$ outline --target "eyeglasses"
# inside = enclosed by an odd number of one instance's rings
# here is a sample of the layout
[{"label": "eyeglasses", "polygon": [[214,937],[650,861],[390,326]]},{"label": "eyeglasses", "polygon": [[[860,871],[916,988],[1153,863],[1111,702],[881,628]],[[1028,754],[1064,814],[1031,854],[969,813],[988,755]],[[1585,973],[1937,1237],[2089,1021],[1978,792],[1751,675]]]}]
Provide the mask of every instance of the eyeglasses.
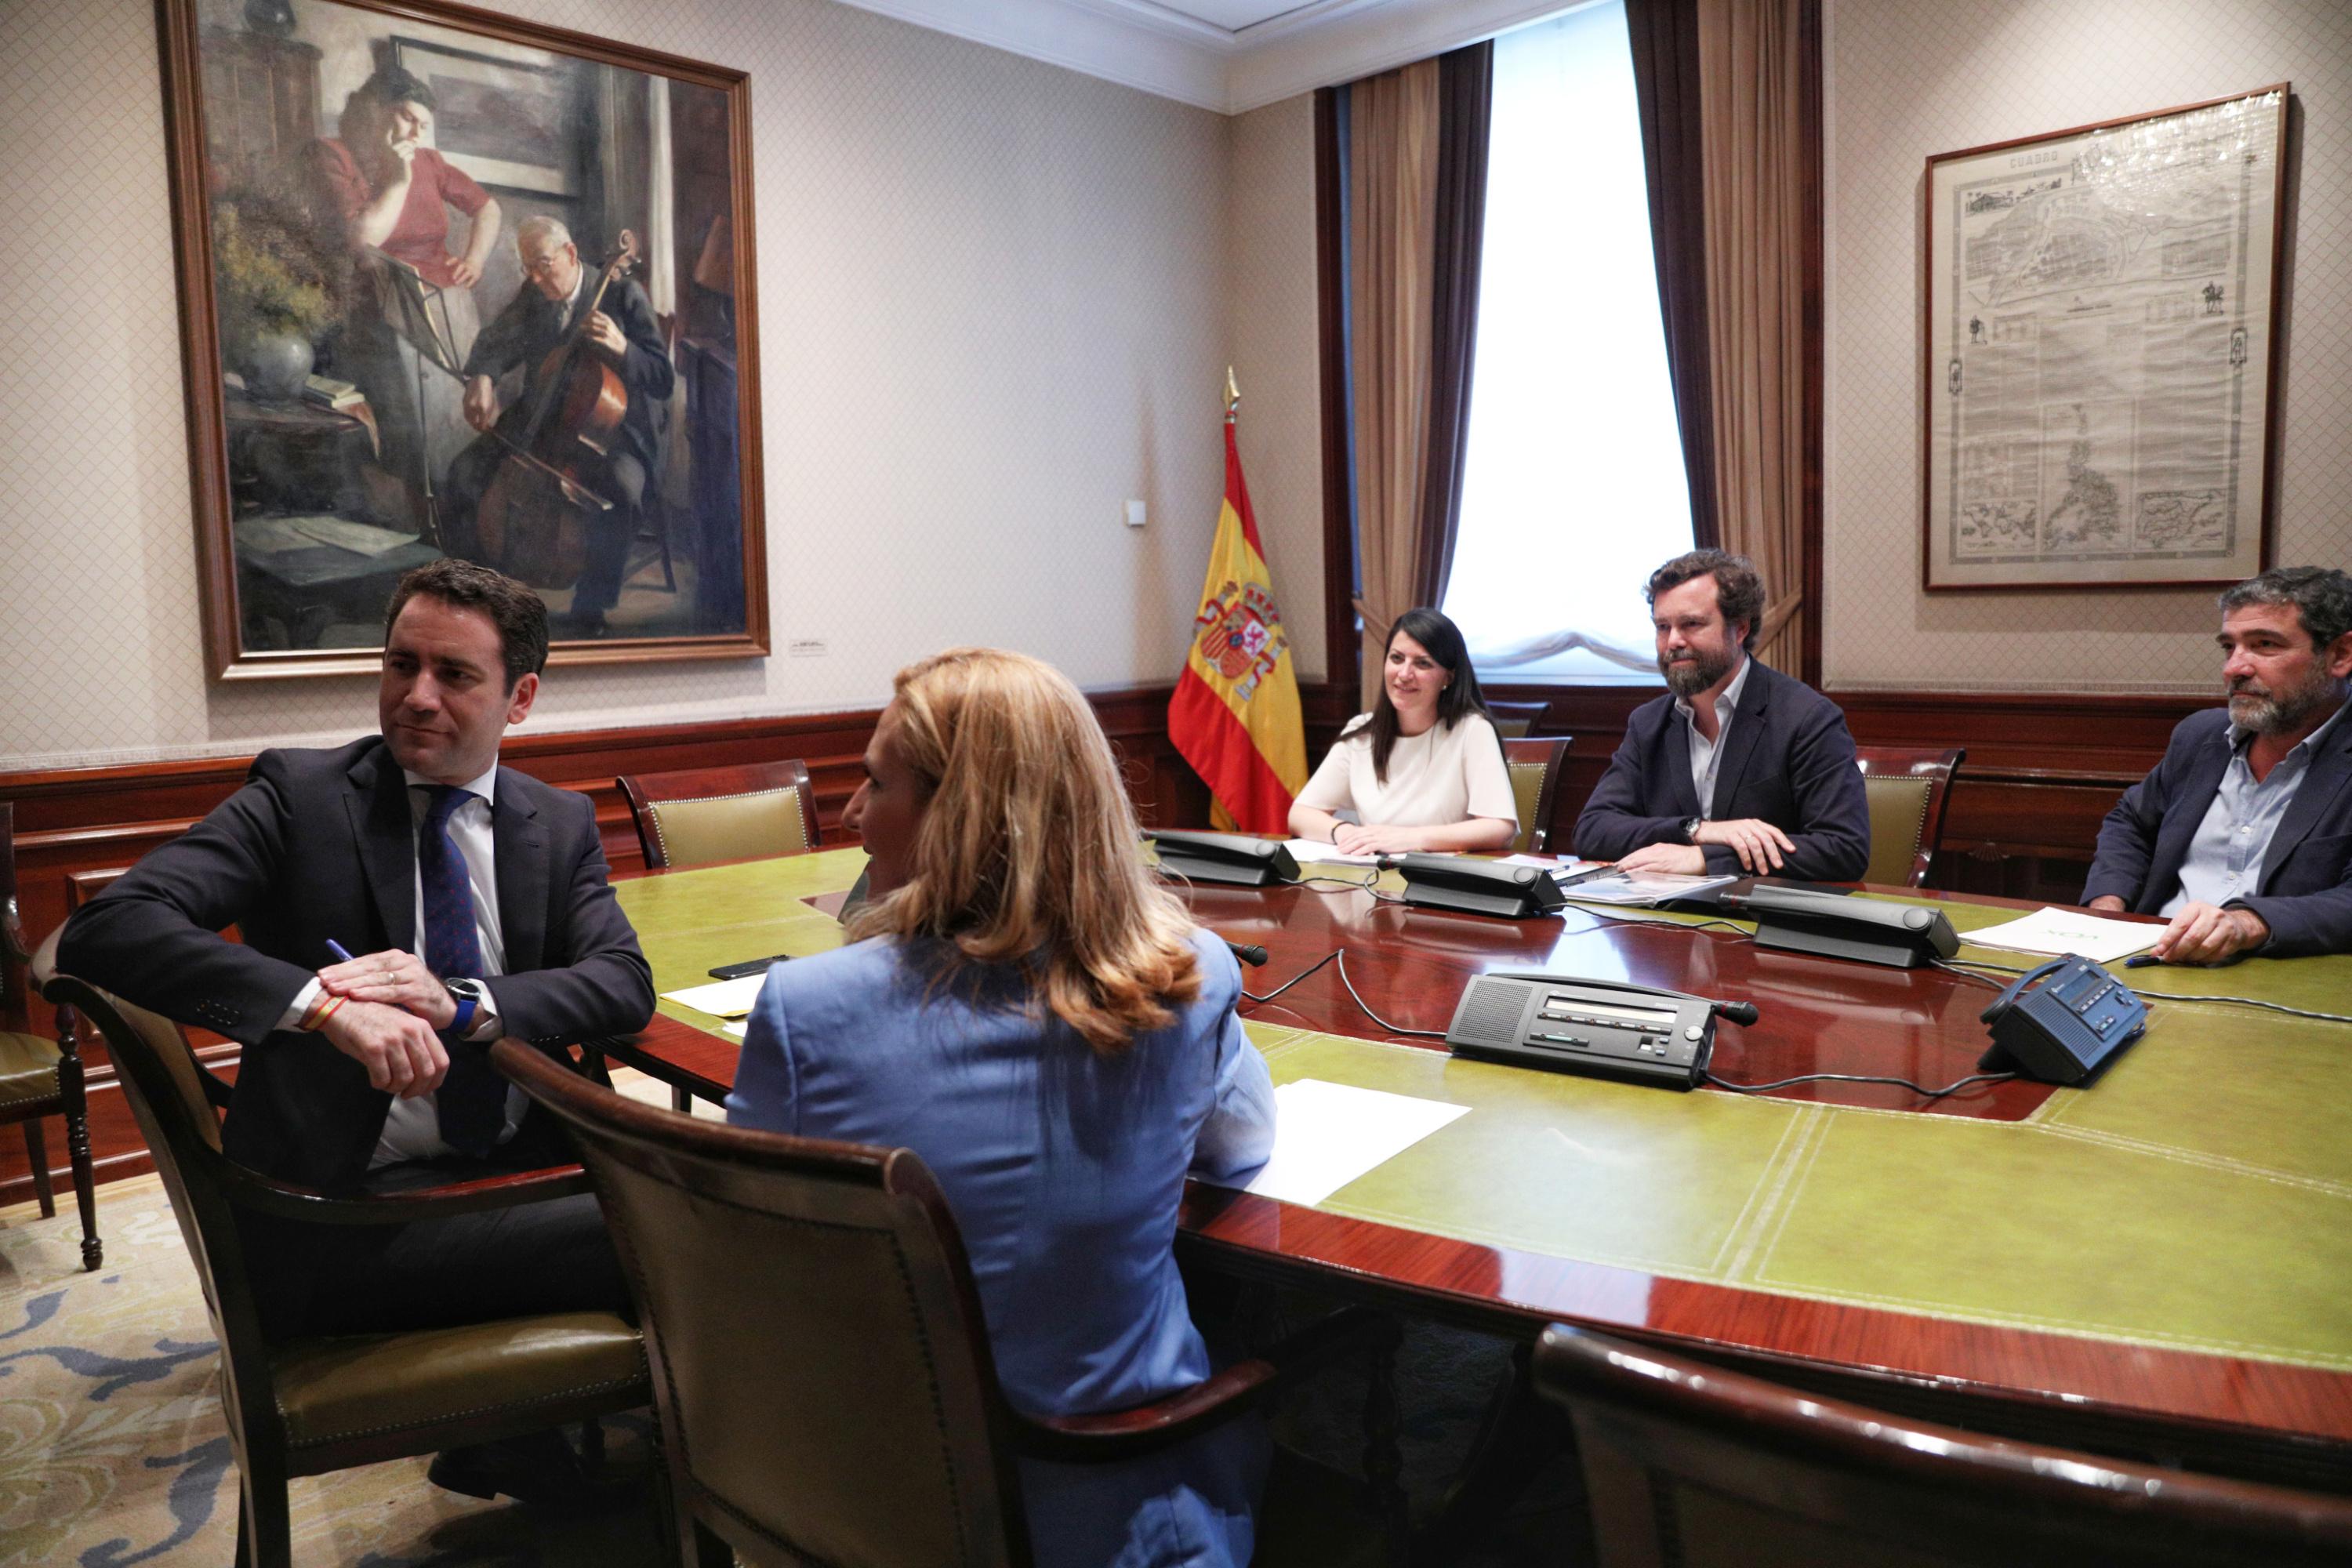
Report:
[{"label": "eyeglasses", "polygon": [[559,259],[564,257],[571,247],[567,246],[534,260],[527,260],[522,263],[522,269],[526,274],[534,275],[551,274]]}]

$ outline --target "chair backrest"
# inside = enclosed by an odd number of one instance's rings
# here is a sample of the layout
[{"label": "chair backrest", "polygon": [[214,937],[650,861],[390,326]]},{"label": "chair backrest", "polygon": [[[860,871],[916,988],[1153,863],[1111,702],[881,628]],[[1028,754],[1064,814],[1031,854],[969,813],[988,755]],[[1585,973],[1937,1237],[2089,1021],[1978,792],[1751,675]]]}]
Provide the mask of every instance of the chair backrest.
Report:
[{"label": "chair backrest", "polygon": [[1964,749],[1906,749],[1872,746],[1857,748],[1857,764],[1864,775],[1872,832],[1870,858],[1863,879],[1867,882],[1898,886],[1923,887],[1939,843],[1952,778],[1965,756]]},{"label": "chair backrest", "polygon": [[818,842],[811,782],[803,761],[791,758],[781,762],[620,776],[616,783],[629,804],[647,868],[677,868],[722,861],[800,854],[814,849]]},{"label": "chair backrest", "polygon": [[13,802],[0,799],[0,1027],[25,1029],[29,1011],[25,994],[19,987],[17,970],[30,962],[31,954],[19,915],[13,851]]},{"label": "chair backrest", "polygon": [[972,1565],[1027,1563],[1026,1531],[987,1332],[959,1233],[934,1179],[912,1152],[799,1139],[701,1121],[623,1099],[509,1041],[493,1048],[498,1066],[569,1127],[593,1181],[637,1299],[677,1502],[751,1561]]},{"label": "chair backrest", "polygon": [[268,1392],[268,1356],[234,1210],[222,1181],[229,1163],[222,1152],[220,1115],[205,1093],[204,1070],[179,1025],[55,968],[60,928],[45,941],[34,960],[34,975],[47,1000],[73,1009],[102,1033],[121,1087],[155,1163],[199,1277],[224,1357],[224,1381],[234,1428],[246,1417],[275,1415]]},{"label": "chair backrest", "polygon": [[1485,703],[1490,719],[1498,734],[1505,739],[1525,738],[1535,732],[1543,721],[1550,705],[1548,701],[1522,702],[1489,700]]},{"label": "chair backrest", "polygon": [[1929,1565],[2249,1564],[2286,1565],[2352,1561],[2352,1500],[2305,1494],[1993,1438],[1812,1395],[1650,1348],[1556,1324],[1545,1332],[1534,1358],[1537,1388],[1570,1410],[1585,1473],[1601,1568],[1835,1563],[1843,1568]]},{"label": "chair backrest", "polygon": [[1535,739],[1505,739],[1503,746],[1519,817],[1519,831],[1511,847],[1516,853],[1549,854],[1549,832],[1561,765],[1572,741],[1569,736]]}]

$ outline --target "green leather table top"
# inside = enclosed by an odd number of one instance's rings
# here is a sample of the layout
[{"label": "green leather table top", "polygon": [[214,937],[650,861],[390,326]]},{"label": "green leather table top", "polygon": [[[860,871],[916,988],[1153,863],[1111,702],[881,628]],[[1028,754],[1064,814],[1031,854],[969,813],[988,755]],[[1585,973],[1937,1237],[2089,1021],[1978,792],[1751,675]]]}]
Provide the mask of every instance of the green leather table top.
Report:
[{"label": "green leather table top", "polygon": [[[1465,1105],[1472,1111],[1332,1195],[1320,1208],[1416,1231],[1692,1280],[1959,1320],[2352,1371],[2352,1027],[2219,1004],[2179,1001],[2153,1007],[2148,1032],[2086,1092],[2062,1089],[2021,1123],[1698,1092],[1686,1094],[1449,1058],[1440,1051],[1251,1024],[1277,1083],[1311,1077]],[[618,885],[664,989],[697,983],[709,965],[775,952],[811,953],[839,944],[840,926],[800,900],[847,885],[860,857],[845,850],[648,878]],[[2144,992],[2250,995],[2331,1011],[2352,1011],[2352,958],[2251,962],[2215,971],[2132,971]],[[1962,931],[2012,918],[2018,911],[1940,904]],[[2021,967],[2030,957],[1970,948],[1961,957]],[[717,1021],[664,1002],[662,1011],[708,1031]]]}]

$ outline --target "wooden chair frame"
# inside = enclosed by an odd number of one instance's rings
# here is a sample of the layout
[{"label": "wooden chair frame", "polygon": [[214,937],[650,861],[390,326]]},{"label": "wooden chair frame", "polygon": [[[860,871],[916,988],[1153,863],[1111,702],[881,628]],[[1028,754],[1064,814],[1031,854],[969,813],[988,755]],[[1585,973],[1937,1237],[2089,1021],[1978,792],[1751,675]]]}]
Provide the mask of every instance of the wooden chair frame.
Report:
[{"label": "wooden chair frame", "polygon": [[790,790],[797,795],[804,840],[810,850],[820,846],[812,784],[804,762],[797,758],[776,762],[719,766],[619,776],[615,782],[629,805],[646,868],[665,868],[671,865],[651,808],[659,805]]},{"label": "wooden chair frame", "polygon": [[1927,780],[1928,788],[1908,881],[1910,887],[1924,887],[1941,839],[1954,775],[1967,755],[1964,748],[1915,749],[1874,746],[1857,746],[1857,763],[1865,777],[1909,777]]},{"label": "wooden chair frame", "polygon": [[226,1094],[201,1065],[177,1026],[74,977],[55,973],[55,933],[37,958],[36,972],[49,1000],[74,1007],[100,1030],[187,1242],[220,1342],[222,1402],[242,1487],[236,1562],[277,1568],[291,1563],[289,1479],[512,1436],[647,1405],[652,1394],[642,1376],[630,1387],[562,1391],[540,1398],[454,1414],[445,1418],[298,1446],[292,1442],[273,1388],[274,1343],[266,1335],[247,1270],[236,1215],[247,1211],[325,1226],[406,1224],[540,1201],[588,1190],[587,1176],[576,1166],[498,1176],[384,1195],[338,1197],[273,1179],[230,1160],[219,1147],[217,1121],[207,1130],[197,1121],[197,1104],[215,1118]]},{"label": "wooden chair frame", "polygon": [[[935,1398],[942,1411],[978,1410],[980,1421],[949,1424],[956,1471],[984,1479],[971,1489],[985,1496],[965,1517],[976,1531],[973,1561],[1016,1565],[1030,1562],[1025,1515],[1014,1459],[1023,1456],[1083,1464],[1124,1461],[1186,1440],[1250,1410],[1302,1374],[1344,1355],[1370,1353],[1377,1386],[1385,1386],[1398,1331],[1391,1319],[1358,1309],[1324,1319],[1266,1356],[1236,1363],[1193,1386],[1133,1410],[1075,1416],[1031,1416],[1011,1407],[998,1384],[983,1312],[956,1223],[936,1180],[913,1151],[805,1139],[705,1121],[644,1105],[593,1085],[511,1041],[492,1047],[494,1064],[569,1128],[598,1187],[638,1300],[677,1520],[680,1562],[725,1563],[731,1548],[756,1561],[772,1560],[781,1544],[703,1485],[691,1468],[687,1415],[680,1411],[654,1293],[646,1288],[646,1259],[608,1189],[620,1171],[689,1194],[713,1212],[730,1206],[788,1212],[797,1223],[886,1230],[894,1235],[931,1365]],[[1395,1479],[1393,1446],[1370,1467]],[[1388,1500],[1402,1541],[1402,1498],[1400,1490]]]},{"label": "wooden chair frame", "polygon": [[1488,700],[1486,706],[1499,735],[1506,741],[1543,735],[1551,705],[1548,700],[1529,702]]},{"label": "wooden chair frame", "polygon": [[[1717,1568],[1751,1560],[1790,1561],[1789,1546],[1768,1540],[1770,1517],[1785,1518],[1815,1549],[1835,1537],[1849,1568],[1889,1560],[1996,1565],[2263,1565],[2268,1568],[2352,1561],[2352,1500],[2178,1471],[1965,1432],[1798,1391],[1654,1348],[1556,1323],[1544,1333],[1534,1356],[1538,1389],[1568,1409],[1577,1427],[1602,1568],[1646,1568],[1664,1563]],[[1729,1499],[1753,1528],[1724,1555],[1706,1554],[1678,1525],[1676,1481],[1693,1496]]]},{"label": "wooden chair frame", "polygon": [[[81,1258],[86,1272],[102,1266],[103,1247],[96,1223],[93,1160],[88,1125],[86,1072],[72,1010],[60,1005],[56,1014],[56,1040],[59,1052],[55,1091],[17,1102],[0,1111],[0,1121],[16,1121],[22,1123],[33,1187],[43,1217],[54,1216],[57,1205],[41,1119],[59,1115],[65,1125],[69,1165],[82,1229]],[[33,963],[33,954],[20,919],[15,870],[12,802],[0,801],[0,1028],[21,1020],[29,1029],[31,1006],[18,976]]]}]

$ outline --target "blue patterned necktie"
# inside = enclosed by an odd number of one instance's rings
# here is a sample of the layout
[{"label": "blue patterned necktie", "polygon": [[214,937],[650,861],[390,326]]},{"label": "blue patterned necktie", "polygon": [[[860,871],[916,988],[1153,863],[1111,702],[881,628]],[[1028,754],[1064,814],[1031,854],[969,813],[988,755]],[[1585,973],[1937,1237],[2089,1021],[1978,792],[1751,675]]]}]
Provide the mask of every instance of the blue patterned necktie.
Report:
[{"label": "blue patterned necktie", "polygon": [[[441,978],[478,978],[482,961],[467,867],[448,833],[449,820],[457,808],[474,796],[453,785],[430,785],[430,804],[419,833],[417,851],[423,894],[423,949],[427,968]],[[449,1042],[450,1067],[436,1094],[438,1125],[443,1141],[460,1152],[478,1159],[488,1155],[504,1126],[506,1083],[491,1066],[485,1047],[460,1040]]]}]

